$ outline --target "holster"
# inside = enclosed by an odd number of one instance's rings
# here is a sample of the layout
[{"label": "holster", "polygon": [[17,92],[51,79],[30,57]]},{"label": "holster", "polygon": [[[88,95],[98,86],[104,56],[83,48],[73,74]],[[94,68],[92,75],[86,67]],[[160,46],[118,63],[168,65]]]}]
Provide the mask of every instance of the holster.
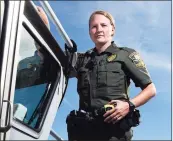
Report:
[{"label": "holster", "polygon": [[87,131],[88,127],[91,124],[88,124],[92,121],[92,117],[89,117],[91,116],[87,114],[89,113],[84,113],[74,110],[73,111],[72,110],[68,116],[67,116],[66,120],[67,126],[68,138],[70,141],[75,140],[81,140],[82,138],[86,139],[87,138],[85,134],[83,134],[89,132]]},{"label": "holster", "polygon": [[131,127],[135,127],[139,125],[140,123],[140,113],[138,109],[133,110],[135,111],[129,113],[121,120],[120,121],[120,128],[126,131],[128,131]]}]

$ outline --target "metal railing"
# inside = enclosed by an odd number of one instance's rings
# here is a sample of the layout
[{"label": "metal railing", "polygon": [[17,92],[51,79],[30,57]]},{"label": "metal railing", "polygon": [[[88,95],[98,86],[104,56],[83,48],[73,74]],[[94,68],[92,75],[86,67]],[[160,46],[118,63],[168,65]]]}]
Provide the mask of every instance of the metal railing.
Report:
[{"label": "metal railing", "polygon": [[[56,28],[67,45],[68,47],[73,48],[73,45],[69,37],[65,31],[63,27],[55,14],[48,2],[49,1],[43,0],[45,1],[39,1],[42,6],[44,9],[46,13],[55,25],[56,27]],[[74,67],[77,61],[77,52],[76,52],[73,54],[72,63],[71,65]]]},{"label": "metal railing", "polygon": [[58,31],[66,43],[69,47],[73,47],[73,45],[70,39],[65,31],[57,17],[49,4],[48,1],[39,1],[42,6],[43,7],[45,11],[48,15],[57,28],[58,30]]},{"label": "metal railing", "polygon": [[63,141],[63,140],[60,136],[59,138],[58,134],[52,129],[51,128],[50,135],[56,139],[58,141]]}]

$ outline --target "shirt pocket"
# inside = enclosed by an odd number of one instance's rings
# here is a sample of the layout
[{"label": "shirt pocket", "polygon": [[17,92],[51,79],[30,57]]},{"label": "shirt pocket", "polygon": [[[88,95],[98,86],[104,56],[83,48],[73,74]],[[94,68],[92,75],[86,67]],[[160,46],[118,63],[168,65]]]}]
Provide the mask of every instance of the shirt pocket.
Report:
[{"label": "shirt pocket", "polygon": [[106,76],[107,86],[114,87],[118,90],[118,89],[122,89],[124,82],[124,74],[123,76],[120,64],[116,63],[112,64],[111,63],[107,65],[107,71]]},{"label": "shirt pocket", "polygon": [[97,74],[97,87],[102,87],[107,86],[106,78],[106,74],[107,74],[106,70],[101,70],[103,71],[98,71]]}]

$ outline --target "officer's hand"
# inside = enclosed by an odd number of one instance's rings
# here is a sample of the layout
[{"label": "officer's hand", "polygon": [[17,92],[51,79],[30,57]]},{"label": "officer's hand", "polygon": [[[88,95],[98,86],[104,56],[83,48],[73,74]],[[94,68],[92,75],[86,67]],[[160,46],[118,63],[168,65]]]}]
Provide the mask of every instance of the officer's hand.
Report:
[{"label": "officer's hand", "polygon": [[73,46],[71,49],[71,47],[67,47],[69,46],[65,43],[65,49],[72,53],[77,52],[77,45],[74,40],[70,39]]},{"label": "officer's hand", "polygon": [[123,101],[119,100],[113,100],[107,104],[114,104],[114,105],[116,104],[115,108],[112,109],[108,111],[103,115],[105,118],[105,120],[103,121],[110,123],[112,122],[115,123],[120,120],[128,114],[129,110],[129,106],[128,102]]}]

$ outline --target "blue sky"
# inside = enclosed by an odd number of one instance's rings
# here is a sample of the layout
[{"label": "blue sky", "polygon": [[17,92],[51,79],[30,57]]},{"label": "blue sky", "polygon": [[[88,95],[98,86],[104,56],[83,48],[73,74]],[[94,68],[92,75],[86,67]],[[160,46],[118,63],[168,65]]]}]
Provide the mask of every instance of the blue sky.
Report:
[{"label": "blue sky", "polygon": [[[96,10],[105,10],[111,13],[115,19],[116,27],[116,33],[114,37],[115,43],[119,46],[124,46],[133,48],[140,53],[149,71],[154,84],[156,85],[157,91],[157,95],[146,104],[140,107],[141,115],[141,123],[139,127],[134,128],[134,134],[133,139],[138,140],[171,140],[171,1],[106,1],[57,1],[50,1],[49,3],[69,36],[71,38],[77,43],[79,52],[83,52],[95,46],[90,39],[88,32],[88,20],[91,13]],[[78,109],[78,95],[76,89],[77,80],[73,77],[69,82],[65,97],[61,106],[58,111],[52,128],[64,139],[67,139],[66,123],[65,122],[66,117],[69,112],[74,109]],[[51,32],[59,43],[63,50],[64,48],[64,42],[61,38],[54,25],[51,22]],[[130,90],[131,99],[140,92],[140,88],[136,88],[132,82]]]}]

